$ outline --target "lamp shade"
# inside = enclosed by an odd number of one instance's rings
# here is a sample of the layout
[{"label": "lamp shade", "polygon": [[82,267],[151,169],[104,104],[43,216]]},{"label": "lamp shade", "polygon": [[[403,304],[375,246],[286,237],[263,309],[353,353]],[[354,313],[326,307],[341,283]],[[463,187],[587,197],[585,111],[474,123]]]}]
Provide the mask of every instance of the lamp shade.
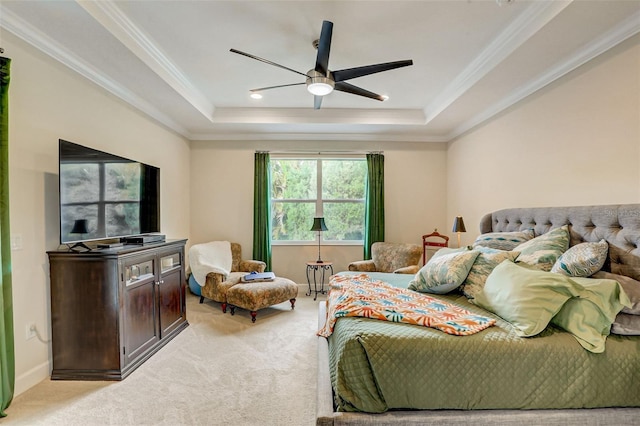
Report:
[{"label": "lamp shade", "polygon": [[457,216],[454,221],[452,231],[455,232],[466,232],[466,230],[462,216]]},{"label": "lamp shade", "polygon": [[71,231],[69,232],[72,234],[85,234],[89,232],[88,230],[87,223],[88,225],[88,220],[84,219],[77,219],[79,220],[75,220],[74,225]]},{"label": "lamp shade", "polygon": [[328,229],[325,224],[324,219],[323,217],[316,217],[318,218],[314,218],[313,227],[309,230],[314,231],[327,231]]}]

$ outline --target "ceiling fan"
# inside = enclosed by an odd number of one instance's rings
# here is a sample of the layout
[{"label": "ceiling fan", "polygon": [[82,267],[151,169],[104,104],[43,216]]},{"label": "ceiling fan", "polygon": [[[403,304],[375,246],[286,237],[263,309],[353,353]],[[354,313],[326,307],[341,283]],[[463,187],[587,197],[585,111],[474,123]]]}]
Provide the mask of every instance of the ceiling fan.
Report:
[{"label": "ceiling fan", "polygon": [[334,71],[330,71],[328,67],[333,25],[331,21],[323,21],[320,38],[314,42],[317,52],[315,68],[309,70],[306,74],[276,63],[232,48],[230,51],[295,73],[305,77],[306,81],[302,83],[296,83],[258,88],[250,90],[251,94],[270,89],[300,85],[306,85],[308,91],[314,95],[314,109],[320,109],[323,97],[335,90],[357,95],[381,101],[386,100],[383,96],[356,86],[346,82],[347,80],[397,68],[413,65],[413,60],[406,60],[376,64]]}]

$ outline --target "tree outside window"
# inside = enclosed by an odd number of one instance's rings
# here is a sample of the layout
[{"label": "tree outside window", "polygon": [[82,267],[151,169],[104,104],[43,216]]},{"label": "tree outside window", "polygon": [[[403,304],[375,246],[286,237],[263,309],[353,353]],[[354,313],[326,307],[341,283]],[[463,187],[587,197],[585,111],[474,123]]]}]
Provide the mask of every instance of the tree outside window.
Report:
[{"label": "tree outside window", "polygon": [[316,241],[316,234],[310,230],[314,217],[324,217],[328,231],[322,233],[323,241],[337,242],[342,241],[362,241],[364,236],[366,164],[365,158],[342,158],[330,157],[308,158],[280,158],[272,155],[270,161],[271,172],[272,242]]}]

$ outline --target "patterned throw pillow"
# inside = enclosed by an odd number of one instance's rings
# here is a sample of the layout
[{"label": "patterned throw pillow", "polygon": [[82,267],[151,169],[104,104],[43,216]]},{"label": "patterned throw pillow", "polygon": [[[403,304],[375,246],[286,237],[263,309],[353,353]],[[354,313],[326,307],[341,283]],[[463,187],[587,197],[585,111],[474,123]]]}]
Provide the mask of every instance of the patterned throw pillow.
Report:
[{"label": "patterned throw pillow", "polygon": [[514,250],[520,252],[520,256],[518,258],[518,262],[526,263],[544,271],[550,271],[557,259],[568,249],[570,238],[567,224],[563,226],[552,230],[531,240],[525,242],[517,246]]},{"label": "patterned throw pillow", "polygon": [[408,289],[425,293],[445,294],[460,286],[465,279],[478,254],[476,250],[469,250],[466,248],[463,250],[450,251],[445,254],[435,255],[424,265],[409,284]]},{"label": "patterned throw pillow", "polygon": [[551,272],[559,273],[570,276],[577,277],[588,277],[599,271],[605,263],[608,253],[608,243],[603,239],[599,242],[587,242],[578,244],[570,248],[559,257],[551,269]]},{"label": "patterned throw pillow", "polygon": [[474,247],[474,250],[479,252],[479,254],[470,270],[468,275],[463,284],[462,290],[465,296],[470,299],[475,298],[476,294],[482,290],[487,278],[494,268],[505,260],[509,260],[513,262],[518,258],[519,253],[516,251],[504,251],[481,246]]},{"label": "patterned throw pillow", "polygon": [[489,247],[490,248],[509,251],[513,249],[520,244],[534,238],[534,229],[529,229],[524,231],[510,232],[497,232],[482,234],[478,236],[473,244],[474,247],[479,246]]}]

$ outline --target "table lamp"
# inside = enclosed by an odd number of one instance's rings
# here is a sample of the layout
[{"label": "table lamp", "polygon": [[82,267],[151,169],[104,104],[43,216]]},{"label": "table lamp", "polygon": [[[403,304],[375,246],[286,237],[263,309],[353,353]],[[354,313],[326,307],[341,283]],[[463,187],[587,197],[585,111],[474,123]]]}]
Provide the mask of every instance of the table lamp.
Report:
[{"label": "table lamp", "polygon": [[459,235],[463,232],[466,232],[466,230],[462,216],[457,216],[454,221],[452,231],[457,233],[458,247],[462,246],[461,245],[461,235]]},{"label": "table lamp", "polygon": [[320,252],[321,232],[323,231],[327,231],[328,230],[325,224],[324,219],[323,217],[316,217],[315,219],[314,217],[313,227],[312,225],[311,231],[317,231],[318,235],[318,258],[317,263],[324,263],[321,259]]}]

